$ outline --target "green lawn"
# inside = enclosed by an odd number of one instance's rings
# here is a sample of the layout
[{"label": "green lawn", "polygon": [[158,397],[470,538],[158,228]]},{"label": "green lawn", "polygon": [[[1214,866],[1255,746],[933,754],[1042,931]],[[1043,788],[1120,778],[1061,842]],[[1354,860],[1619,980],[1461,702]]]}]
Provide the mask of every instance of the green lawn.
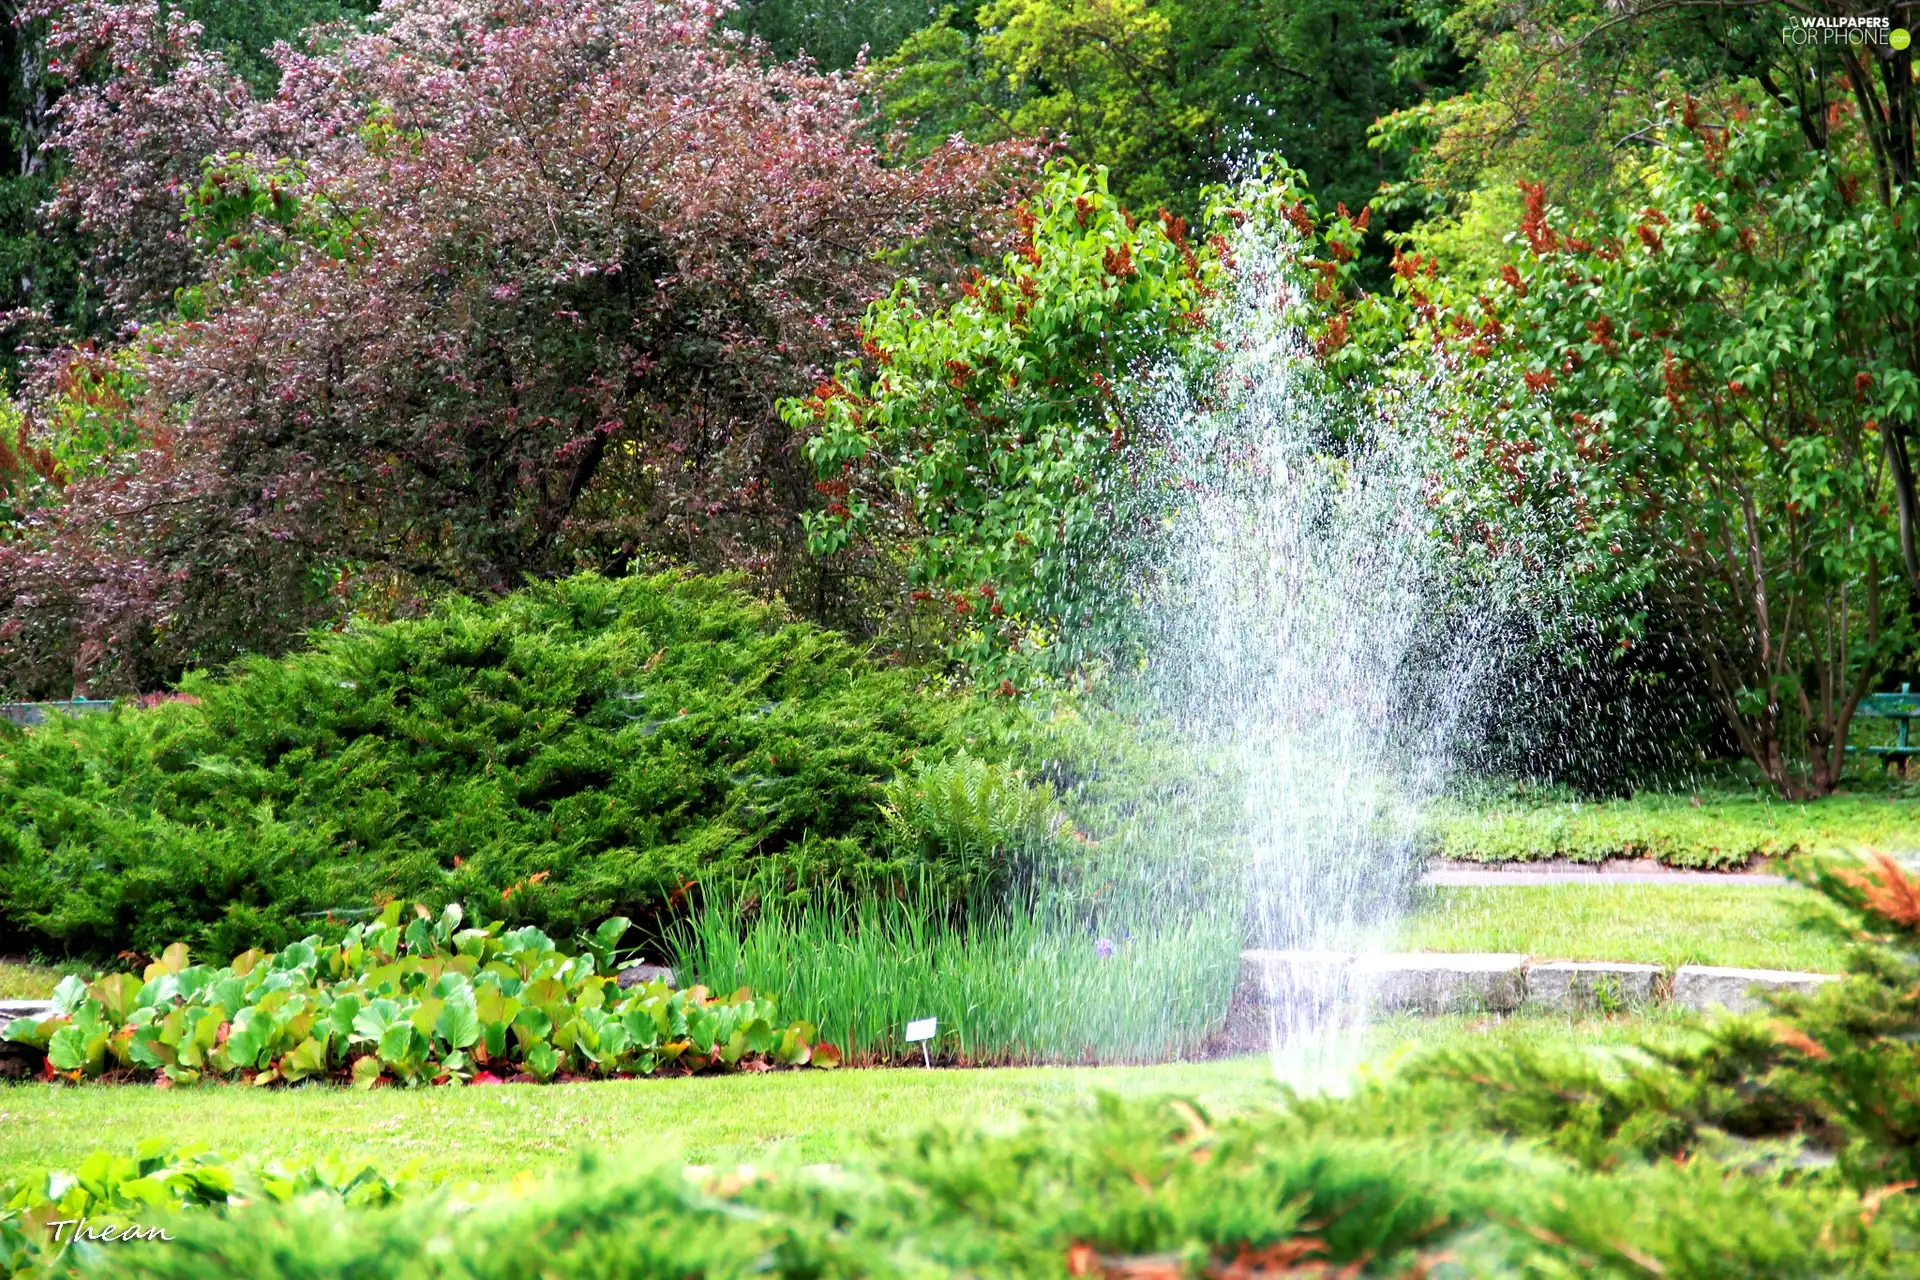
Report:
[{"label": "green lawn", "polygon": [[748,1160],[772,1147],[789,1149],[804,1160],[830,1159],[854,1144],[888,1140],[938,1118],[969,1117],[984,1123],[1011,1122],[1029,1110],[1097,1088],[1126,1092],[1181,1091],[1227,1110],[1244,1105],[1271,1090],[1265,1058],[1138,1068],[1039,1068],[988,1070],[843,1070],[534,1086],[357,1090],[329,1087],[259,1090],[241,1086],[160,1090],[147,1087],[16,1085],[0,1088],[0,1170],[68,1167],[106,1140],[129,1142],[150,1136],[209,1143],[230,1154],[255,1153],[303,1163],[334,1152],[371,1156],[390,1169],[416,1160],[425,1174],[488,1181],[555,1166],[583,1146],[631,1154],[675,1152],[691,1163]]},{"label": "green lawn", "polygon": [[44,999],[50,997],[60,977],[59,970],[49,967],[22,963],[0,962],[0,1000]]},{"label": "green lawn", "polygon": [[[52,1168],[69,1168],[103,1144],[118,1150],[150,1136],[204,1142],[230,1155],[252,1154],[301,1164],[328,1155],[369,1156],[391,1170],[414,1160],[427,1176],[490,1182],[558,1167],[583,1146],[625,1154],[674,1154],[691,1163],[723,1163],[754,1159],[780,1149],[807,1161],[831,1159],[859,1145],[894,1141],[936,1119],[967,1118],[986,1125],[1011,1124],[1030,1111],[1099,1090],[1128,1094],[1181,1093],[1219,1114],[1259,1105],[1276,1096],[1269,1061],[1255,1057],[1149,1067],[968,1070],[854,1070],[540,1086],[355,1090],[326,1087],[258,1090],[240,1086],[160,1089],[137,1086],[57,1086],[34,1083],[0,1086],[0,1170],[23,1177]],[[1677,1026],[1669,1015],[1572,1021],[1555,1017],[1395,1019],[1373,1029],[1369,1061],[1380,1070],[1415,1048],[1462,1040],[1616,1041]]]},{"label": "green lawn", "polygon": [[1616,884],[1555,884],[1534,886],[1455,887],[1421,890],[1421,905],[1404,921],[1396,945],[1407,950],[1517,952],[1544,959],[1604,959],[1676,965],[1691,963],[1831,972],[1844,968],[1845,947],[1831,937],[1805,929],[1800,921],[1819,898],[1801,887]]},{"label": "green lawn", "polygon": [[1593,802],[1521,790],[1443,804],[1432,815],[1433,848],[1444,857],[1476,861],[1518,861],[1559,858],[1582,862],[1648,857],[1676,866],[1715,868],[1744,865],[1752,860],[1801,854],[1877,850],[1896,853],[1920,851],[1920,792],[1906,783],[1866,779],[1848,792],[1805,804],[1788,803],[1749,788],[1709,787],[1685,793],[1642,793],[1628,799]]}]

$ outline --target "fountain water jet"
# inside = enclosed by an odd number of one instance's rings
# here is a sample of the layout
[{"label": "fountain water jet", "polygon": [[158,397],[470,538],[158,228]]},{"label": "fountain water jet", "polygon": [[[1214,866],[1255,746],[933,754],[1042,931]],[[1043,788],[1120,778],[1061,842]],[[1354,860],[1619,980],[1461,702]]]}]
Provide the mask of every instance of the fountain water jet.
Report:
[{"label": "fountain water jet", "polygon": [[1228,764],[1218,775],[1237,791],[1232,837],[1245,872],[1248,942],[1263,953],[1276,1071],[1300,1087],[1339,1087],[1356,1055],[1367,1002],[1347,958],[1385,945],[1407,892],[1421,807],[1448,775],[1459,730],[1499,649],[1499,610],[1475,603],[1479,592],[1441,537],[1428,495],[1437,460],[1417,392],[1368,396],[1366,410],[1328,390],[1288,312],[1298,295],[1291,247],[1249,238],[1235,247],[1239,288],[1213,319],[1227,355],[1202,388],[1179,376],[1163,378],[1138,415],[1160,444],[1159,492],[1172,495],[1149,566],[1135,568],[1146,619],[1142,676],[1154,702],[1204,752]]}]

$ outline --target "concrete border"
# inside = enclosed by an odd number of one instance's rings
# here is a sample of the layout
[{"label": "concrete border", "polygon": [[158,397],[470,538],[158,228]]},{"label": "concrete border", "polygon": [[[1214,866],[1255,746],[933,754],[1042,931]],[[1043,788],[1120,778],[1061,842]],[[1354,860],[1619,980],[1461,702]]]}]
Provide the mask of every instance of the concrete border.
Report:
[{"label": "concrete border", "polygon": [[1810,993],[1840,977],[1832,974],[1684,965],[1671,973],[1662,966],[1624,962],[1552,960],[1505,953],[1343,953],[1312,951],[1249,950],[1242,953],[1240,978],[1228,1010],[1226,1038],[1232,1045],[1265,1043],[1269,1007],[1307,994],[1323,1002],[1345,998],[1361,1001],[1370,1011],[1427,1015],[1481,1011],[1505,1013],[1526,1007],[1563,1012],[1602,1012],[1669,1004],[1698,1011],[1720,1008],[1746,1013],[1763,1007],[1762,993],[1784,991]]}]

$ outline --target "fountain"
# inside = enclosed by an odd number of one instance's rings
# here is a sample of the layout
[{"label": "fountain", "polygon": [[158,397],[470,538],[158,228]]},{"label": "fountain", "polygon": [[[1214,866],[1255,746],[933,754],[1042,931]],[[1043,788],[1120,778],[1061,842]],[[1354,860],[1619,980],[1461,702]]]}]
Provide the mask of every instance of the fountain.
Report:
[{"label": "fountain", "polygon": [[[1240,286],[1213,318],[1225,355],[1204,386],[1178,375],[1157,378],[1138,412],[1158,443],[1156,489],[1169,497],[1154,547],[1133,565],[1145,623],[1138,680],[1152,704],[1219,767],[1218,785],[1234,788],[1230,838],[1243,871],[1249,959],[1262,970],[1276,1071],[1296,1087],[1338,1087],[1354,1061],[1367,1006],[1366,955],[1386,947],[1411,884],[1413,849],[1422,806],[1449,775],[1460,731],[1499,652],[1500,615],[1438,534],[1429,481],[1438,466],[1418,387],[1387,389],[1363,410],[1326,389],[1300,333],[1286,318],[1299,285],[1290,244],[1248,235],[1235,248]],[[1220,832],[1194,830],[1190,841],[1218,841]]]}]

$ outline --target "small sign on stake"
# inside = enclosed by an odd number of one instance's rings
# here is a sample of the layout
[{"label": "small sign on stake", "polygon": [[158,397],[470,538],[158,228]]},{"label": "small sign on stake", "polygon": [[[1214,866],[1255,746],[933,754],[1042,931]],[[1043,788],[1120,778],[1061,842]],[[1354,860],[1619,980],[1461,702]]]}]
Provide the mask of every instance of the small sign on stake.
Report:
[{"label": "small sign on stake", "polygon": [[937,1018],[926,1018],[911,1021],[907,1024],[904,1037],[906,1043],[921,1042],[923,1051],[923,1061],[930,1068],[930,1057],[926,1043],[937,1035]]}]

